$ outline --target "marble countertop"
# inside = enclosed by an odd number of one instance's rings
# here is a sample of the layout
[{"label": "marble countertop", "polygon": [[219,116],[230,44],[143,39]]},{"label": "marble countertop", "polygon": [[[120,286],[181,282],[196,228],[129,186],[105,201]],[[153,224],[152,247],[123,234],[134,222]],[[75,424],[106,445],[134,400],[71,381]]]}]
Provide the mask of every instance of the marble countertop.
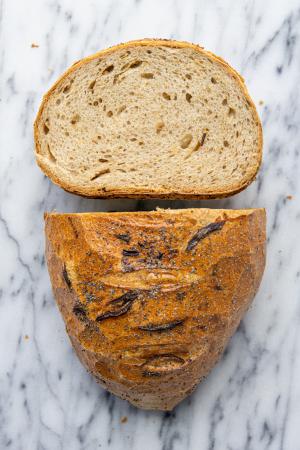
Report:
[{"label": "marble countertop", "polygon": [[[125,449],[178,450],[291,450],[300,449],[299,431],[300,415],[300,145],[300,2],[291,0],[240,1],[226,0],[199,1],[195,0],[87,0],[83,1],[61,0],[0,0],[0,315],[0,449],[27,450]],[[164,207],[204,206],[233,208],[266,207],[268,217],[268,253],[266,270],[259,293],[221,360],[206,381],[201,384],[195,393],[171,413],[149,412],[138,410],[102,390],[80,364],[72,349],[53,298],[44,258],[43,213],[50,210],[79,212],[86,211],[152,209],[158,205]],[[36,166],[33,153],[32,124],[43,93],[70,64],[84,56],[118,42],[143,37],[161,37],[188,40],[202,45],[229,61],[244,77],[261,116],[264,130],[264,158],[262,168],[256,180],[246,191],[227,200],[198,202],[179,201],[87,200],[66,193],[51,183]]]}]

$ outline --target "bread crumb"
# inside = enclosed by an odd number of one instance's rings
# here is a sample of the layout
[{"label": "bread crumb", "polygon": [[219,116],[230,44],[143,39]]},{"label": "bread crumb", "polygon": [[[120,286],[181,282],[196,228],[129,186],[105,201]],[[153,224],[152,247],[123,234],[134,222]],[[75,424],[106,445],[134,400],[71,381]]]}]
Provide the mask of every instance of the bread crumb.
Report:
[{"label": "bread crumb", "polygon": [[264,103],[263,99],[262,101],[261,99],[259,102],[259,105],[263,105]]},{"label": "bread crumb", "polygon": [[291,195],[287,195],[287,197],[285,197],[289,200],[292,200],[293,198],[293,196]]},{"label": "bread crumb", "polygon": [[29,338],[30,337],[26,334],[24,337],[25,340],[28,340]]},{"label": "bread crumb", "polygon": [[31,48],[39,48],[39,45],[35,43],[32,43],[31,46]]},{"label": "bread crumb", "polygon": [[121,423],[126,423],[128,420],[127,416],[123,416],[121,419]]}]

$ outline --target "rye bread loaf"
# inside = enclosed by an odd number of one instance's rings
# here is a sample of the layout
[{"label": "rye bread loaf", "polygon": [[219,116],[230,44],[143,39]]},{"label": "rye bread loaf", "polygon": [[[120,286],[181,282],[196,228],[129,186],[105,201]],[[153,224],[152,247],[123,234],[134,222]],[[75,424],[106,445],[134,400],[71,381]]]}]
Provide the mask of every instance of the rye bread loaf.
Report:
[{"label": "rye bread loaf", "polygon": [[263,209],[239,210],[188,209],[184,210],[160,210],[152,212],[60,214],[45,214],[46,256],[54,294],[76,353],[82,362],[104,388],[137,406],[146,409],[170,410],[189,394],[214,366],[250,304],[259,286],[265,265],[265,213]]},{"label": "rye bread loaf", "polygon": [[220,58],[198,46],[184,42],[146,39],[119,45],[100,52],[75,63],[54,85],[44,97],[35,122],[34,131],[37,163],[53,182],[70,192],[89,197],[100,197],[211,198],[229,196],[242,190],[253,180],[261,163],[262,149],[262,133],[260,121],[253,103],[249,96],[242,77]]}]

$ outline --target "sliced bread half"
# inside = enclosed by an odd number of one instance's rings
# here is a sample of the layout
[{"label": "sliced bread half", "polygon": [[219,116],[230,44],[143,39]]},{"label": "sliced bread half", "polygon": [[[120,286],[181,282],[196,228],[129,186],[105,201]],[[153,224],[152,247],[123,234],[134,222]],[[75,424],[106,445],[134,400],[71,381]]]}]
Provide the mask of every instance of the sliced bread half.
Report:
[{"label": "sliced bread half", "polygon": [[265,210],[227,210],[187,209],[183,210],[160,210],[152,212],[64,214],[45,214],[46,257],[54,294],[73,345],[81,361],[104,388],[139,407],[149,409],[170,410],[191,392],[210,371],[221,355],[258,289],[265,265]]},{"label": "sliced bread half", "polygon": [[225,61],[200,47],[186,42],[147,39],[122,44],[100,52],[75,63],[54,85],[44,97],[34,125],[34,130],[37,162],[44,172],[56,183],[68,191],[89,197],[210,198],[228,196],[244,189],[254,178],[260,165],[262,153],[262,133],[260,121],[253,103],[249,96],[242,78]]}]

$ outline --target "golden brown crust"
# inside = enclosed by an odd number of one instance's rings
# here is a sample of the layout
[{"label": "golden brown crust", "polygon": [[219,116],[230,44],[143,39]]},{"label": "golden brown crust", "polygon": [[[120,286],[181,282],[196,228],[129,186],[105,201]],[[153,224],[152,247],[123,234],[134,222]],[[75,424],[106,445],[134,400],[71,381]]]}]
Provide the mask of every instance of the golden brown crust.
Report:
[{"label": "golden brown crust", "polygon": [[252,300],[259,286],[265,263],[265,210],[195,210],[187,210],[125,213],[45,214],[46,256],[55,298],[62,314],[73,345],[81,361],[105,388],[136,406],[147,409],[170,410],[191,392],[201,379],[206,376],[217,361]]},{"label": "golden brown crust", "polygon": [[[263,136],[261,123],[255,106],[249,94],[243,79],[231,66],[220,57],[215,55],[211,52],[205,50],[201,46],[187,42],[181,41],[162,39],[144,39],[124,43],[108,48],[80,60],[75,63],[61,76],[44,96],[34,123],[34,136],[36,151],[36,160],[38,165],[51,180],[66,191],[86,197],[91,198],[151,198],[174,199],[182,198],[189,199],[196,199],[221,198],[230,196],[238,193],[246,188],[255,178],[261,164],[262,158]],[[177,192],[161,189],[160,192],[148,190],[144,192],[140,189],[135,188],[123,190],[114,189],[110,190],[88,187],[75,187],[63,181],[38,158],[41,149],[38,137],[38,124],[45,106],[52,93],[60,82],[70,75],[74,70],[92,60],[113,52],[119,49],[140,46],[166,46],[176,48],[190,48],[208,56],[214,61],[218,61],[237,82],[241,87],[244,95],[252,111],[259,128],[258,145],[259,158],[251,176],[241,185],[233,187],[225,191],[220,192],[207,190],[200,192],[196,192],[191,189],[186,189],[185,191]]]}]

